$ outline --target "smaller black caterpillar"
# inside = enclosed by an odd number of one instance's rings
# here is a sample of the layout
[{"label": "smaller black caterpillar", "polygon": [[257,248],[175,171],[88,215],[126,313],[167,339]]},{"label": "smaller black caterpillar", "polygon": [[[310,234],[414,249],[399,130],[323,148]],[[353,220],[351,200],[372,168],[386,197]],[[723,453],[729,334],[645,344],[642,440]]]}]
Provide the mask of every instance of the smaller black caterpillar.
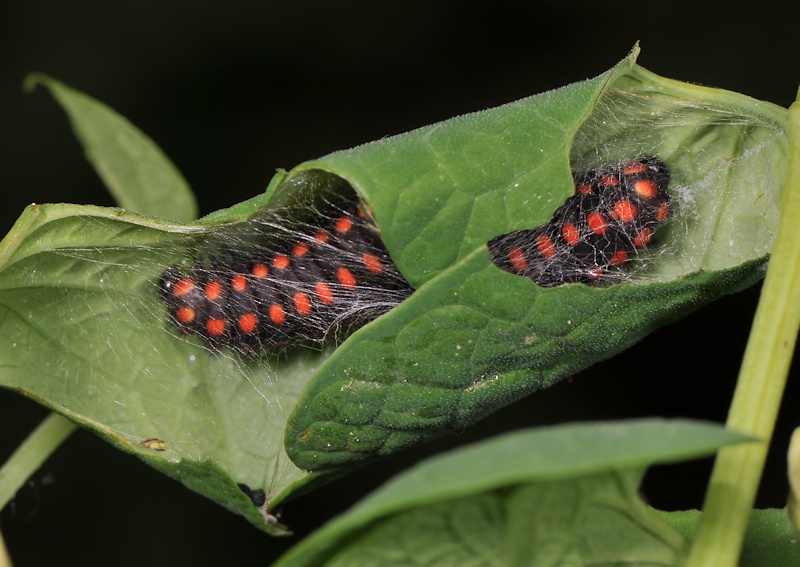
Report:
[{"label": "smaller black caterpillar", "polygon": [[575,177],[576,193],[556,210],[549,223],[533,229],[516,231],[492,239],[488,244],[494,263],[503,270],[528,277],[542,287],[551,287],[574,282],[597,284],[607,281],[643,249],[650,245],[657,227],[670,217],[670,197],[666,191],[671,176],[665,165],[658,157],[645,157],[614,169],[596,170]]},{"label": "smaller black caterpillar", "polygon": [[325,213],[317,213],[304,224],[282,219],[276,223],[285,234],[248,253],[234,252],[239,258],[227,263],[214,260],[208,269],[198,263],[189,274],[174,267],[165,270],[159,283],[160,294],[168,309],[170,321],[185,334],[199,335],[214,347],[227,346],[244,353],[281,349],[299,342],[320,341],[329,330],[366,322],[389,310],[409,296],[414,291],[393,264],[371,220],[354,200],[342,204],[329,203]]}]

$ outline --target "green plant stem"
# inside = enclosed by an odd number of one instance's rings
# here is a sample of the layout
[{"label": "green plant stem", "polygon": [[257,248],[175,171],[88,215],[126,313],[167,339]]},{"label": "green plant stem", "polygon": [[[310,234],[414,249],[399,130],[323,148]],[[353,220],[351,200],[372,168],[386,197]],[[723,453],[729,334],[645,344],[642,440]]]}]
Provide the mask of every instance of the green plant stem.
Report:
[{"label": "green plant stem", "polygon": [[796,285],[800,278],[800,241],[797,237],[797,228],[800,224],[800,98],[789,109],[789,152],[787,176],[782,199],[778,231],[726,425],[731,429],[759,438],[757,442],[721,449],[715,464],[704,506],[703,515],[687,566],[692,567],[729,567],[737,565],[783,393],[800,324],[800,288]]},{"label": "green plant stem", "polygon": [[10,558],[6,549],[4,541],[0,532],[0,567],[11,567],[12,564]]},{"label": "green plant stem", "polygon": [[796,530],[800,530],[800,426],[794,430],[790,440],[790,444],[787,457],[788,463],[788,473],[790,492],[788,502],[787,510],[789,518]]},{"label": "green plant stem", "polygon": [[11,500],[19,489],[27,480],[76,428],[74,424],[59,414],[50,413],[17,449],[0,469],[0,509],[4,508],[7,503]]}]

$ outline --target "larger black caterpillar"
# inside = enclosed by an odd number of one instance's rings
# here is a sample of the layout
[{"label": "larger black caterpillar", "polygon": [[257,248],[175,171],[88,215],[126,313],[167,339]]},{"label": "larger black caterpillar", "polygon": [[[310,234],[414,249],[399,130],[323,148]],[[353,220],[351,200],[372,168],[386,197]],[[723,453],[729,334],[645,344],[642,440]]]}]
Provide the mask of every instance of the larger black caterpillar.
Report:
[{"label": "larger black caterpillar", "polygon": [[[292,228],[257,251],[235,253],[233,261],[214,261],[209,268],[197,263],[189,274],[174,267],[165,270],[159,283],[160,294],[168,309],[170,321],[183,333],[201,336],[214,347],[227,346],[244,353],[281,349],[305,341],[319,341],[332,329],[367,322],[395,306],[412,294],[414,290],[394,266],[373,222],[354,199],[343,204],[332,204],[303,224],[286,221]],[[652,243],[656,228],[670,217],[670,199],[667,191],[670,175],[664,163],[656,157],[646,157],[613,169],[601,169],[575,176],[575,194],[556,210],[549,223],[533,229],[517,231],[493,238],[488,245],[494,263],[503,270],[530,278],[541,287],[552,287],[567,283],[600,284],[613,281],[626,264]]]},{"label": "larger black caterpillar", "polygon": [[173,267],[164,271],[159,284],[161,296],[167,307],[171,322],[184,333],[199,335],[214,347],[227,346],[246,353],[285,348],[299,342],[320,341],[332,329],[349,328],[377,317],[410,296],[413,290],[393,264],[372,221],[354,200],[343,205],[330,203],[325,211],[318,213],[303,224],[283,219],[293,230],[282,227],[284,234],[259,250],[244,254],[238,251],[238,258],[228,262],[214,261],[210,268],[197,264],[189,274]]},{"label": "larger black caterpillar", "polygon": [[619,279],[621,269],[653,242],[655,231],[670,215],[670,199],[667,189],[671,175],[662,161],[655,157],[645,157],[613,169],[598,169],[574,177],[576,192],[553,215],[549,223],[533,229],[516,231],[492,239],[488,244],[494,263],[503,270],[528,277],[543,287],[551,287],[573,282],[600,284]]}]

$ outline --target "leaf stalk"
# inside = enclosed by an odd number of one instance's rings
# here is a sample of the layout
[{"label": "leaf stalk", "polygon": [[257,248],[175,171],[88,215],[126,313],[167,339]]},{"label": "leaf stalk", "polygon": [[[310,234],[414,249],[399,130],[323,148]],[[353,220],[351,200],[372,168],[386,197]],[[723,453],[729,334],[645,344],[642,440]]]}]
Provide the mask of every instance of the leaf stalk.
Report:
[{"label": "leaf stalk", "polygon": [[704,506],[703,516],[687,563],[687,567],[727,567],[737,565],[781,402],[800,325],[800,246],[796,228],[800,225],[800,92],[799,98],[789,109],[789,150],[787,175],[782,198],[778,231],[726,424],[729,429],[758,438],[757,442],[722,449],[716,460]]}]

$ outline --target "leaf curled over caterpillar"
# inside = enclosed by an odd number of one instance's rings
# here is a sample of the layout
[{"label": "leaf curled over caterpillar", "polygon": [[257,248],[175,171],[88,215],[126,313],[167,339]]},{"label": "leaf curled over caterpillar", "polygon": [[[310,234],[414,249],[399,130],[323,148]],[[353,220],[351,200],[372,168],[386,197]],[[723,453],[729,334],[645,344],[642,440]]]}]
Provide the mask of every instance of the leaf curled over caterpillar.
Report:
[{"label": "leaf curled over caterpillar", "polygon": [[[158,286],[168,310],[170,320],[181,332],[200,336],[214,347],[226,346],[245,353],[284,348],[301,342],[320,341],[330,330],[365,323],[396,306],[414,291],[394,265],[373,223],[355,198],[339,204],[327,203],[327,208],[303,223],[279,218],[271,225],[282,228],[278,235],[253,251],[235,250],[230,261],[213,260],[207,268],[198,261],[188,274],[175,267],[165,269]],[[494,263],[501,269],[530,278],[542,287],[550,287],[573,282],[593,284],[611,281],[643,249],[650,245],[657,227],[670,217],[670,201],[667,189],[670,175],[664,163],[656,157],[646,157],[613,169],[598,169],[575,177],[575,194],[556,210],[550,222],[533,229],[516,231],[494,238],[488,244]]]}]

